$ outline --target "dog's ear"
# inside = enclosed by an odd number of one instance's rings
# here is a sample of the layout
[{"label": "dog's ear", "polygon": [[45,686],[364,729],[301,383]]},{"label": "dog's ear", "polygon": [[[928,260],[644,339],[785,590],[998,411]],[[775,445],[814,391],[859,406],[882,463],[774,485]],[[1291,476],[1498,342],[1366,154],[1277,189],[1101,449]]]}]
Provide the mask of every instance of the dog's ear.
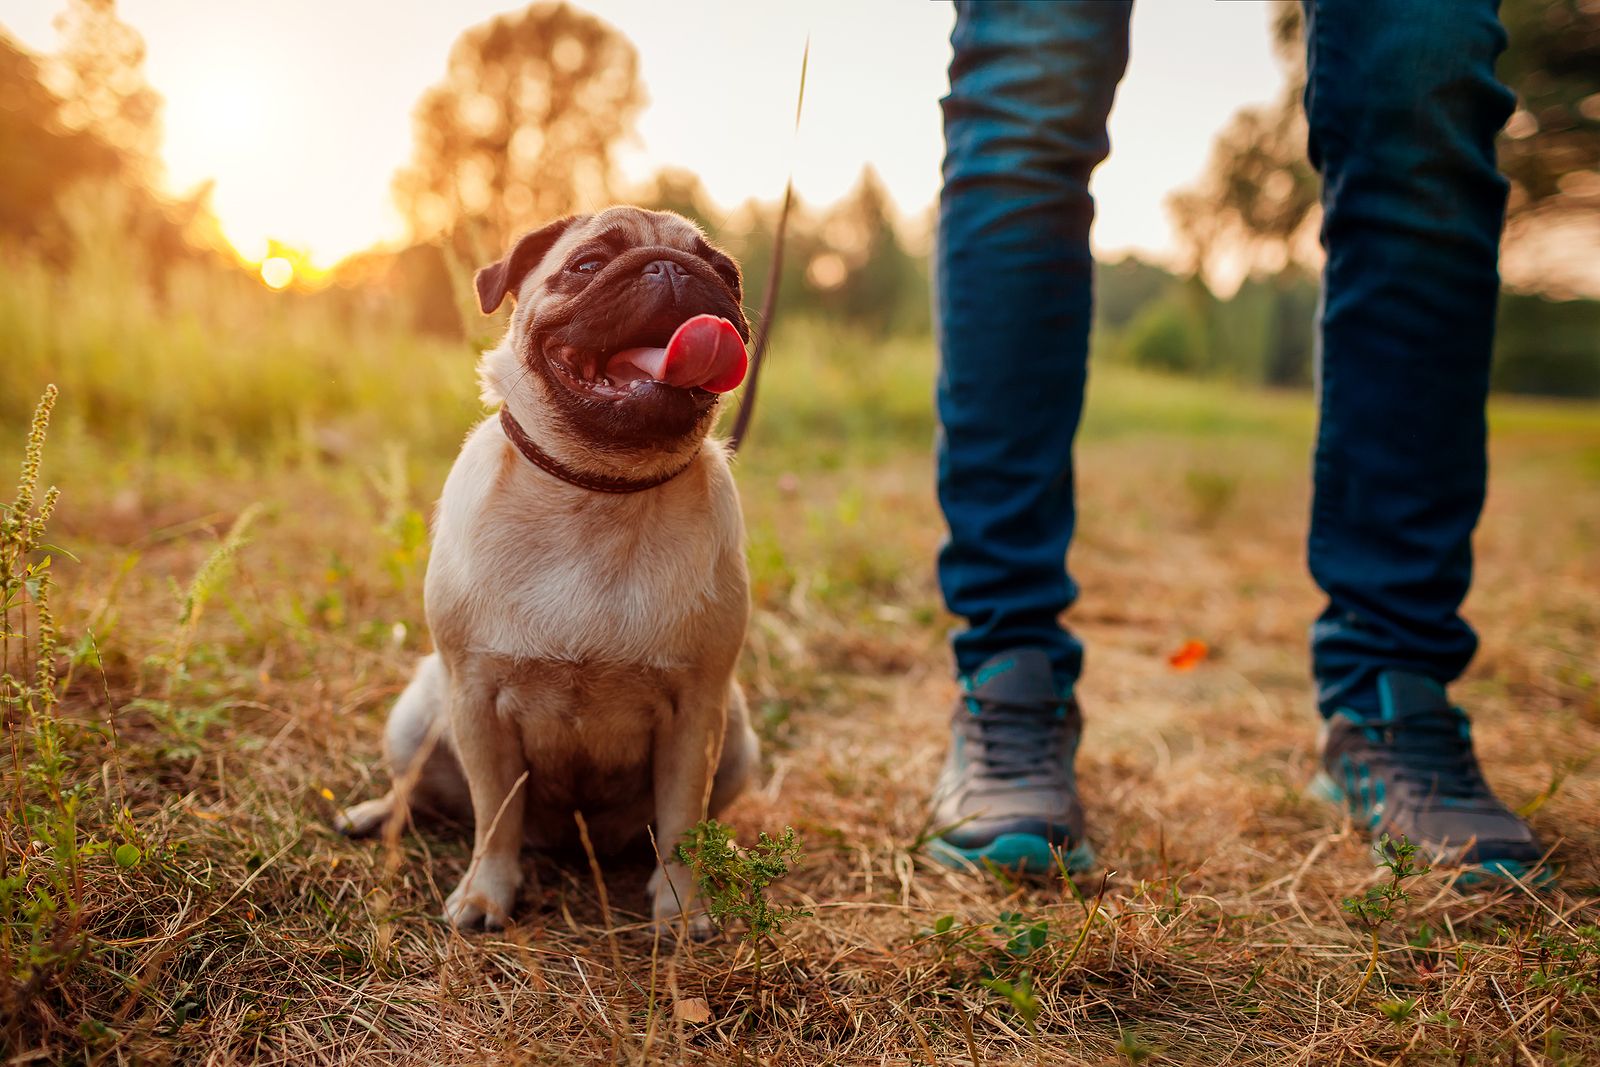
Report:
[{"label": "dog's ear", "polygon": [[553,245],[571,225],[588,216],[573,215],[555,221],[521,236],[504,258],[477,271],[474,280],[481,310],[485,314],[491,314],[501,306],[507,294],[516,290],[528,274],[543,258]]}]

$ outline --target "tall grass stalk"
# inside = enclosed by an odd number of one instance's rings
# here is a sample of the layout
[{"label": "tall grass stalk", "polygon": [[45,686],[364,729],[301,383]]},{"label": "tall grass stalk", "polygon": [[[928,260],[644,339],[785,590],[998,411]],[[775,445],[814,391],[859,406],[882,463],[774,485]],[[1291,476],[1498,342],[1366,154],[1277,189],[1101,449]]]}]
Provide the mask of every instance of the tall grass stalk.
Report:
[{"label": "tall grass stalk", "polygon": [[[24,459],[14,499],[9,505],[0,505],[0,649],[0,695],[8,724],[17,710],[25,711],[31,719],[45,714],[57,700],[55,670],[55,626],[49,603],[51,557],[44,553],[44,530],[59,498],[58,488],[51,486],[38,498],[39,478],[49,421],[59,394],[55,386],[48,386],[34,411],[26,441]],[[29,633],[30,606],[34,633]]]},{"label": "tall grass stalk", "polygon": [[79,906],[82,896],[77,825],[80,791],[63,788],[65,757],[55,711],[61,695],[56,668],[57,628],[50,604],[53,582],[45,529],[60,495],[55,486],[39,491],[45,440],[59,391],[50,384],[36,406],[29,427],[19,481],[12,502],[0,505],[0,713],[7,733],[8,788],[0,834],[0,1015],[13,1019],[22,1000],[33,995],[53,970],[77,958],[84,949],[79,927]]},{"label": "tall grass stalk", "polygon": [[185,590],[167,668],[166,699],[171,702],[178,683],[186,672],[196,630],[206,606],[223,585],[241,548],[246,544],[246,535],[262,509],[258,501],[250,505],[241,512],[223,538],[207,557]]}]

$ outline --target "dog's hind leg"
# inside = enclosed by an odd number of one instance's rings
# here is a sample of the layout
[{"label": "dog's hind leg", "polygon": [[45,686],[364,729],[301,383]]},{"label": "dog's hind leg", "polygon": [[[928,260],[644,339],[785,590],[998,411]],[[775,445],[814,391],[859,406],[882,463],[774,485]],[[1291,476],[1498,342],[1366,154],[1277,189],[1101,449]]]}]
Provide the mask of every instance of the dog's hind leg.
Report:
[{"label": "dog's hind leg", "polygon": [[381,797],[356,804],[342,811],[334,817],[333,826],[341,833],[351,837],[364,837],[378,831],[390,818],[395,806],[395,795],[390,790]]},{"label": "dog's hind leg", "polygon": [[708,814],[714,818],[744,791],[759,773],[760,753],[759,742],[749,720],[747,703],[738,681],[730,681],[723,748],[713,781]]},{"label": "dog's hind leg", "polygon": [[336,828],[352,837],[374,833],[404,808],[464,821],[471,817],[470,794],[449,732],[447,671],[437,654],[424,657],[390,713],[385,732],[385,752],[394,785],[383,797],[352,806],[335,819]]}]

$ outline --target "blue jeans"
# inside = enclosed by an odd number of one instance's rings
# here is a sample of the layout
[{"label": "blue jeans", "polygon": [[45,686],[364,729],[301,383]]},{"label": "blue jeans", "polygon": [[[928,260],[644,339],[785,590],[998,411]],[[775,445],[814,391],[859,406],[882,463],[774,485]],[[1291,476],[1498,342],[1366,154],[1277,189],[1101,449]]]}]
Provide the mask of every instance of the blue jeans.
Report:
[{"label": "blue jeans", "polygon": [[[1376,675],[1397,668],[1450,682],[1476,651],[1476,635],[1458,612],[1472,577],[1471,535],[1484,501],[1487,392],[1506,184],[1495,166],[1494,137],[1511,112],[1513,97],[1492,75],[1505,41],[1494,0],[1312,0],[1307,5],[1309,150],[1323,181],[1325,268],[1318,352],[1320,417],[1309,547],[1310,571],[1329,599],[1311,634],[1319,706],[1376,712]],[[947,141],[935,268],[939,369],[938,489],[950,535],[939,557],[939,578],[948,607],[968,624],[953,640],[958,671],[968,674],[993,654],[1026,645],[1046,649],[1064,686],[1081,672],[1082,646],[1059,619],[1078,594],[1065,562],[1075,523],[1073,445],[1084,394],[1092,296],[1090,172],[1109,152],[1105,121],[1127,59],[1129,2],[958,2],[948,96],[942,101]]]}]

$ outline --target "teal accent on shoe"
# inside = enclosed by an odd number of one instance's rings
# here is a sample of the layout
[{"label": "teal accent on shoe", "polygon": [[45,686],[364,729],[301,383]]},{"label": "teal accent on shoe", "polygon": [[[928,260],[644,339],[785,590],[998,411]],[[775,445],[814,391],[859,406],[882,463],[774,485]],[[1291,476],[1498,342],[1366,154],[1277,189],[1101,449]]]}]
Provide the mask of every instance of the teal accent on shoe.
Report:
[{"label": "teal accent on shoe", "polygon": [[1307,787],[1307,792],[1316,798],[1332,804],[1342,805],[1346,803],[1346,792],[1324,771],[1318,771]]},{"label": "teal accent on shoe", "polygon": [[1339,708],[1333,712],[1333,716],[1338,717],[1342,717],[1353,724],[1359,727],[1365,727],[1365,720],[1357,713],[1353,710],[1348,708]]},{"label": "teal accent on shoe", "polygon": [[1015,659],[1007,658],[998,662],[987,665],[974,674],[968,686],[969,690],[979,688],[994,678],[1012,669],[1015,665]]},{"label": "teal accent on shoe", "polygon": [[1377,685],[1380,705],[1380,716],[1385,721],[1392,722],[1398,719],[1402,707],[1428,706],[1435,702],[1448,707],[1448,699],[1445,688],[1435,680],[1422,675],[1396,671],[1385,671],[1379,676]]},{"label": "teal accent on shoe", "polygon": [[1540,889],[1552,887],[1556,879],[1555,871],[1544,865],[1536,866],[1516,860],[1496,860],[1464,868],[1456,880],[1457,887],[1470,889],[1487,887],[1499,882],[1515,881]]},{"label": "teal accent on shoe", "polygon": [[1367,821],[1369,829],[1375,830],[1382,819],[1386,790],[1384,781],[1373,779],[1367,767],[1353,763],[1346,757],[1343,761],[1346,783],[1342,788],[1326,771],[1319,771],[1308,786],[1308,791],[1318,799],[1344,807],[1350,811],[1353,817]]},{"label": "teal accent on shoe", "polygon": [[[1045,873],[1057,868],[1056,852],[1045,838],[1033,834],[1014,833],[1001,835],[987,845],[979,848],[965,849],[952,845],[940,838],[932,838],[926,848],[931,856],[947,866],[963,869],[974,867],[983,868],[986,861],[1006,870]],[[1094,862],[1093,847],[1085,843],[1061,853],[1061,859],[1070,873],[1082,873],[1091,869]]]},{"label": "teal accent on shoe", "polygon": [[[958,675],[957,680],[961,688],[965,707],[974,716],[981,715],[981,704],[972,694],[994,680],[1017,668],[1016,658],[1009,657],[986,664],[970,675]],[[1063,683],[1059,678],[1055,680],[1055,687],[1062,704],[1056,707],[1056,718],[1066,718],[1065,704],[1072,699],[1074,684],[1070,681]]]},{"label": "teal accent on shoe", "polygon": [[[1549,866],[1536,866],[1516,860],[1494,860],[1479,864],[1464,866],[1456,881],[1456,886],[1465,889],[1482,888],[1501,881],[1518,881],[1536,888],[1550,887],[1555,881],[1557,875]],[[1307,786],[1306,793],[1318,799],[1340,806],[1348,806],[1348,794],[1325,771],[1319,771]],[[1386,858],[1375,844],[1372,849],[1375,864],[1380,864]]]}]

